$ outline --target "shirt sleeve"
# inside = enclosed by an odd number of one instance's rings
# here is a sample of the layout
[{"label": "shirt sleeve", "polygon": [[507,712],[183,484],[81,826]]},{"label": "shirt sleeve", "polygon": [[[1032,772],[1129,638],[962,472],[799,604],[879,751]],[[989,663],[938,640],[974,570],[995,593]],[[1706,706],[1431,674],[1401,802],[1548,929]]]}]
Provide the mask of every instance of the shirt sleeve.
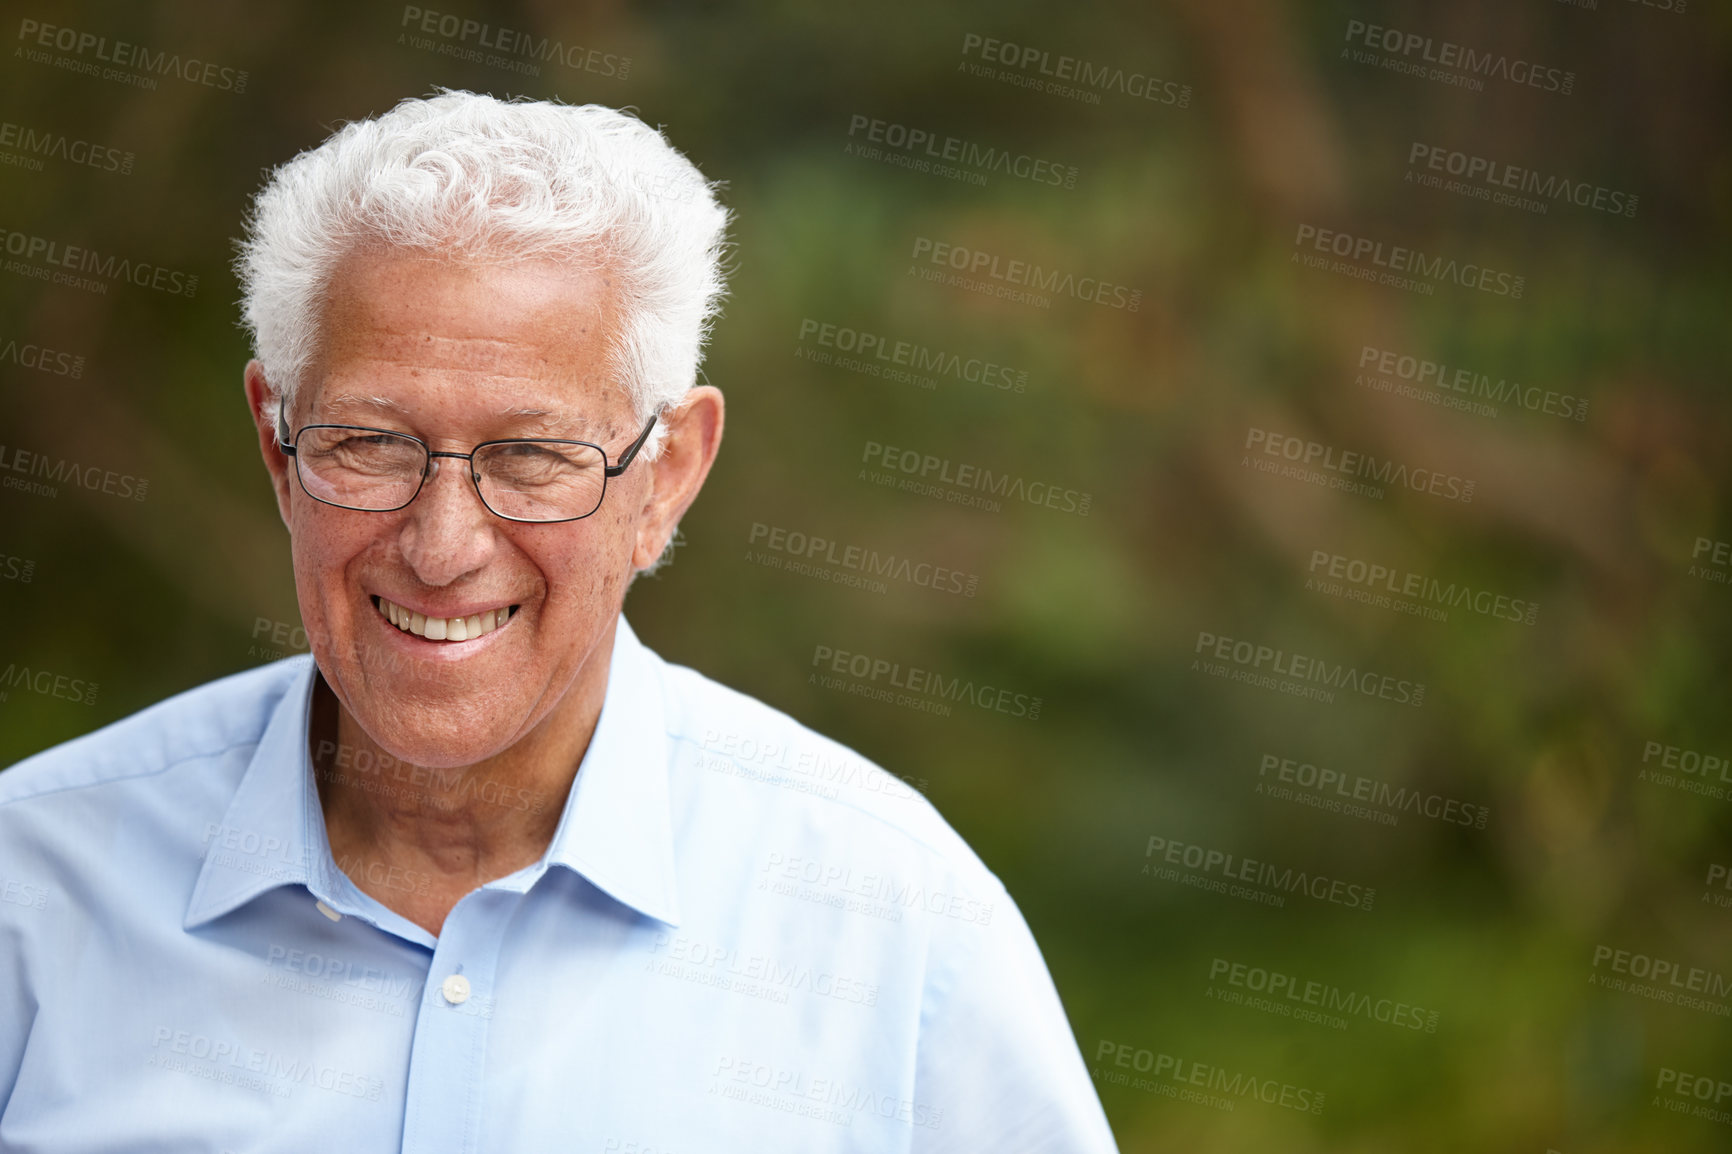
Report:
[{"label": "shirt sleeve", "polygon": [[973,910],[975,921],[939,916],[935,927],[919,1035],[916,1068],[914,1154],[1017,1151],[1029,1154],[1116,1154],[1117,1147],[1041,953],[1022,915],[1001,886],[987,909]]}]

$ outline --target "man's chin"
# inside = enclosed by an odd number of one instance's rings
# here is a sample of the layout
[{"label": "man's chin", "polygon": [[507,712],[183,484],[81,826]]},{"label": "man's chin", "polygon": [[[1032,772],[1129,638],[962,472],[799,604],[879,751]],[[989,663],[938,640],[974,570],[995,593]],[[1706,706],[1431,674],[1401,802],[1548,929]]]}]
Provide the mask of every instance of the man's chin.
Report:
[{"label": "man's chin", "polygon": [[524,710],[500,701],[498,693],[477,692],[472,682],[465,692],[438,692],[418,683],[402,692],[392,692],[376,684],[364,685],[358,694],[342,694],[349,719],[378,747],[393,758],[411,765],[429,768],[454,768],[477,764],[510,748],[521,732],[511,719],[522,717]]},{"label": "man's chin", "polygon": [[476,765],[510,748],[515,734],[500,727],[492,733],[454,727],[442,728],[428,724],[412,726],[396,722],[372,722],[356,717],[356,723],[378,747],[391,757],[411,766],[432,769],[453,769]]}]

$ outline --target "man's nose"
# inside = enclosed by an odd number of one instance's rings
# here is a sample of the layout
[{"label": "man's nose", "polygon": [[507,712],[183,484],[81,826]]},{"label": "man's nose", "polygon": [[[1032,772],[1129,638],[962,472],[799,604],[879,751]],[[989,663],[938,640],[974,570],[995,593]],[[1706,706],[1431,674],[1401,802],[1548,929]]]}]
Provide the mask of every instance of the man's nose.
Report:
[{"label": "man's nose", "polygon": [[420,580],[430,586],[445,586],[485,566],[494,551],[494,516],[482,502],[472,476],[471,461],[451,457],[431,457],[428,477],[407,511],[409,515],[402,526],[400,544],[403,555]]}]

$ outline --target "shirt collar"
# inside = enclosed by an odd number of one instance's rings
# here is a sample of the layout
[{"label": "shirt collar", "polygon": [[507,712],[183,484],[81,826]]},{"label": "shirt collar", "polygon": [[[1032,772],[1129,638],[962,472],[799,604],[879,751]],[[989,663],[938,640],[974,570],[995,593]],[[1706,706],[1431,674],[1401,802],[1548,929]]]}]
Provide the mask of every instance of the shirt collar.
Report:
[{"label": "shirt collar", "polygon": [[622,614],[618,621],[604,705],[545,860],[571,869],[620,902],[652,918],[677,927],[679,918],[668,774],[669,756],[660,659],[639,641]]},{"label": "shirt collar", "polygon": [[[525,889],[552,864],[571,869],[622,904],[675,927],[679,918],[668,783],[668,750],[659,659],[640,642],[623,616],[618,619],[604,705],[543,863],[513,876]],[[315,666],[309,657],[276,707],[222,821],[205,829],[206,854],[183,924],[189,930],[229,912],[278,885],[302,884],[321,900],[335,905],[345,887],[333,860],[314,783],[308,748],[308,725]]]},{"label": "shirt collar", "polygon": [[[313,787],[307,732],[315,665],[310,658],[297,658],[302,666],[273,712],[222,821],[205,827],[206,856],[183,923],[188,930],[229,912],[276,886],[300,883],[312,888],[315,843],[320,845],[327,862],[331,857]],[[318,844],[309,833],[315,815],[318,819]]]}]

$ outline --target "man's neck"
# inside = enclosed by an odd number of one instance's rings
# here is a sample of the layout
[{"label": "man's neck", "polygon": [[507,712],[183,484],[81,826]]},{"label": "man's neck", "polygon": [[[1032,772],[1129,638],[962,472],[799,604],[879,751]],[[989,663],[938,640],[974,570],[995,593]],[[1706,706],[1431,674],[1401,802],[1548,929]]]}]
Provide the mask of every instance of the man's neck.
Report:
[{"label": "man's neck", "polygon": [[605,694],[608,653],[595,653],[604,665],[593,686],[573,685],[566,701],[512,747],[471,766],[434,769],[413,765],[382,750],[343,706],[321,676],[315,676],[310,734],[315,776],[333,858],[360,890],[437,936],[447,914],[463,896],[490,881],[516,872],[542,859],[556,831],[579,766],[594,733]]}]

